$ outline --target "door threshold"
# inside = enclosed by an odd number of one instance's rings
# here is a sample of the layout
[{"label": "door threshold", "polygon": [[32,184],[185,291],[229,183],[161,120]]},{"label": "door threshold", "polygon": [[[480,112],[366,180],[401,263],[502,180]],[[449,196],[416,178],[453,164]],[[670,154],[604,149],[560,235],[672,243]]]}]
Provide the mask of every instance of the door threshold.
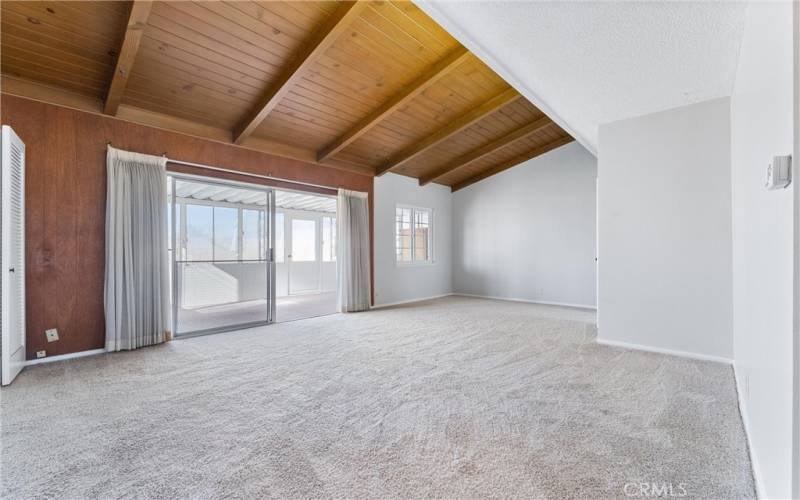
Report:
[{"label": "door threshold", "polygon": [[176,333],[173,340],[179,340],[215,334],[233,332],[267,326],[275,323],[263,322],[257,322],[253,323],[250,323],[228,327],[216,328],[189,332],[178,334]]}]

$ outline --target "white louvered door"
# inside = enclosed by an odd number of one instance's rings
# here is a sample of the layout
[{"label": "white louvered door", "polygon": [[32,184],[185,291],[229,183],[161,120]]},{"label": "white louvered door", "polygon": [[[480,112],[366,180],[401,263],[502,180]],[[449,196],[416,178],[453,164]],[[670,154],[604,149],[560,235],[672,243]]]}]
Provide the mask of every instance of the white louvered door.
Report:
[{"label": "white louvered door", "polygon": [[0,229],[2,240],[2,252],[0,256],[0,284],[2,303],[0,322],[0,334],[2,338],[2,385],[8,385],[23,368],[25,361],[25,338],[26,334],[25,317],[25,206],[24,202],[25,182],[25,145],[9,126],[2,126],[2,175],[0,179]]}]

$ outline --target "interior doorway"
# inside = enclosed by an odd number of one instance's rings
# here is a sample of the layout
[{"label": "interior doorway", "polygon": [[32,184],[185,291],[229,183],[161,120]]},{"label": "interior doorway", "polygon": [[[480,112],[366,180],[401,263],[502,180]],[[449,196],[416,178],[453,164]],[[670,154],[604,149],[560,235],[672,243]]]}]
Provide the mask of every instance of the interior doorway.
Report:
[{"label": "interior doorway", "polygon": [[276,321],[287,321],[336,313],[336,199],[332,196],[276,190]]}]

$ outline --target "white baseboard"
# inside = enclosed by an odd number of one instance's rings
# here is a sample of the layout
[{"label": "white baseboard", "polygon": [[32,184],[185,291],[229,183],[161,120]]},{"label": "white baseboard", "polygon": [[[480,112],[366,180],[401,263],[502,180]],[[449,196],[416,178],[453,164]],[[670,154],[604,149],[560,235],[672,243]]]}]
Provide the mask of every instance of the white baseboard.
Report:
[{"label": "white baseboard", "polygon": [[746,400],[744,397],[744,393],[740,385],[740,379],[737,372],[735,363],[732,363],[735,383],[739,406],[739,410],[742,421],[748,448],[748,452],[751,462],[752,471],[755,485],[757,498],[762,499],[767,498],[763,489],[759,464],[757,458],[754,453],[750,433],[750,428]]},{"label": "white baseboard", "polygon": [[493,296],[454,292],[450,295],[497,300],[527,303],[545,305],[586,309],[597,310],[597,306],[570,303],[546,301],[542,301],[518,298]]},{"label": "white baseboard", "polygon": [[599,344],[656,353],[676,356],[699,360],[716,362],[733,365],[732,359],[716,356],[689,352],[649,346],[605,339],[597,338],[596,341]]},{"label": "white baseboard", "polygon": [[411,299],[403,301],[399,301],[390,303],[383,303],[371,306],[371,309],[377,309],[400,305],[413,303],[425,301],[450,296],[455,294],[452,293],[447,293],[443,294]]},{"label": "white baseboard", "polygon": [[104,348],[96,349],[59,355],[35,359],[26,361],[25,366],[35,365],[45,363],[60,361],[105,353],[107,352]]}]

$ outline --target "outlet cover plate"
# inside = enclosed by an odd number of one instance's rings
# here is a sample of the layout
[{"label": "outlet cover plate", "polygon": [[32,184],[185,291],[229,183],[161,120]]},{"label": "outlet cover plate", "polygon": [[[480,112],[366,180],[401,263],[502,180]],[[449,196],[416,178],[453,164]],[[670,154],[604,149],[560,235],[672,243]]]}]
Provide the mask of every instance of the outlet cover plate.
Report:
[{"label": "outlet cover plate", "polygon": [[59,337],[57,329],[49,329],[44,333],[46,333],[46,337],[48,342],[54,342],[59,340]]},{"label": "outlet cover plate", "polygon": [[42,350],[36,352],[36,357],[38,358],[42,358],[46,357],[46,351]]}]

